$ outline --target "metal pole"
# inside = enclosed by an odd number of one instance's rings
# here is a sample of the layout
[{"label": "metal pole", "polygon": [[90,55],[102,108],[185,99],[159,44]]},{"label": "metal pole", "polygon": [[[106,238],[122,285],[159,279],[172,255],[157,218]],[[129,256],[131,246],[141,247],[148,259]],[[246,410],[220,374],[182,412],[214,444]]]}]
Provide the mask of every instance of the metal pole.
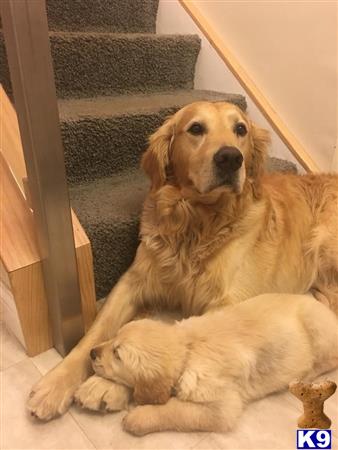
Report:
[{"label": "metal pole", "polygon": [[55,85],[48,31],[45,0],[0,0],[3,29],[14,97],[22,141],[39,248],[42,259],[46,293],[53,330],[54,346],[64,356],[77,343],[84,333],[75,249],[60,129]]}]

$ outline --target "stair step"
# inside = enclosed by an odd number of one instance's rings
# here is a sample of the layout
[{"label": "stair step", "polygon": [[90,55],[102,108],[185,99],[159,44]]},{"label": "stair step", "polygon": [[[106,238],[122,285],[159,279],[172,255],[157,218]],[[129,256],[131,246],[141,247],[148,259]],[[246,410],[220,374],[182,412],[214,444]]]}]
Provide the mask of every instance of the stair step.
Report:
[{"label": "stair step", "polygon": [[[143,203],[149,187],[149,182],[140,169],[126,171],[110,177],[100,179],[87,183],[74,185],[70,187],[71,204],[78,216],[82,225],[85,229],[92,245],[97,299],[101,298],[108,294],[111,288],[128,268],[132,262],[139,242],[138,238],[139,218]],[[288,171],[297,172],[295,165],[289,162],[275,158],[270,158],[267,165],[268,171]]]},{"label": "stair step", "polygon": [[[196,35],[169,35],[141,34],[123,34],[88,32],[54,32],[50,33],[51,50],[58,98],[77,98],[137,93],[157,92],[181,89],[193,89],[195,63],[200,49],[200,38]],[[0,81],[4,86],[7,93],[11,93],[11,89],[3,36],[0,29]]]},{"label": "stair step", "polygon": [[158,5],[158,0],[85,0],[46,0],[48,20],[49,26],[51,30],[68,31],[98,31],[135,33],[138,32],[155,32],[156,22],[156,16]]},{"label": "stair step", "polygon": [[87,97],[99,95],[114,95],[123,93],[148,92],[156,92],[165,90],[184,89],[193,88],[194,72],[196,60],[200,49],[200,38],[196,35],[181,35],[128,34],[51,32],[50,36],[52,53],[58,97]]},{"label": "stair step", "polygon": [[91,242],[93,254],[96,291],[97,299],[106,296],[112,287],[132,263],[138,243],[138,237],[139,217],[144,199],[149,187],[148,179],[138,170],[130,170],[124,173],[101,179],[88,183],[71,186],[69,190],[71,200],[71,204],[75,211]]},{"label": "stair step", "polygon": [[269,172],[292,172],[296,174],[298,171],[296,164],[290,161],[274,157],[271,157],[267,159],[266,170]]},{"label": "stair step", "polygon": [[156,128],[162,124],[165,118],[187,104],[198,100],[221,101],[228,101],[236,104],[245,111],[246,107],[245,99],[242,95],[224,94],[208,91],[192,91],[177,91],[146,95],[129,95],[113,97],[100,97],[88,99],[71,99],[59,101],[59,107],[67,173],[69,182],[89,181],[95,178],[109,176],[122,170],[139,166],[140,156],[147,146],[147,138]]}]

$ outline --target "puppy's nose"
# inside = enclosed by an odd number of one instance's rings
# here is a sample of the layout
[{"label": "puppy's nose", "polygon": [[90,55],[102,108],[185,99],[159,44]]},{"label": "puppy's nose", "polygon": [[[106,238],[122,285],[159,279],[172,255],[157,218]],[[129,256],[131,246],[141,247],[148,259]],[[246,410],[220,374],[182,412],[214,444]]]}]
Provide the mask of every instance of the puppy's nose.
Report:
[{"label": "puppy's nose", "polygon": [[98,355],[97,349],[93,348],[92,350],[91,348],[90,354],[90,358],[94,361]]},{"label": "puppy's nose", "polygon": [[213,159],[217,167],[222,170],[228,172],[233,172],[237,170],[242,166],[243,160],[243,156],[237,148],[228,146],[224,146],[219,149],[214,155]]}]

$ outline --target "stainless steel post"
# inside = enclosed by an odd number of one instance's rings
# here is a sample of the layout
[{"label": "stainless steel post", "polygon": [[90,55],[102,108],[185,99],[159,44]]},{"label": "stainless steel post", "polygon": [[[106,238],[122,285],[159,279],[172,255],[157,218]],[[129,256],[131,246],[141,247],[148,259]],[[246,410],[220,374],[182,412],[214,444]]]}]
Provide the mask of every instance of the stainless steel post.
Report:
[{"label": "stainless steel post", "polygon": [[45,0],[0,0],[2,23],[14,97],[22,141],[32,204],[36,226],[36,232],[43,264],[45,285],[53,331],[54,345],[63,356],[73,347],[82,336],[84,331],[82,317],[80,293],[75,250],[60,128],[54,77],[49,40]]}]

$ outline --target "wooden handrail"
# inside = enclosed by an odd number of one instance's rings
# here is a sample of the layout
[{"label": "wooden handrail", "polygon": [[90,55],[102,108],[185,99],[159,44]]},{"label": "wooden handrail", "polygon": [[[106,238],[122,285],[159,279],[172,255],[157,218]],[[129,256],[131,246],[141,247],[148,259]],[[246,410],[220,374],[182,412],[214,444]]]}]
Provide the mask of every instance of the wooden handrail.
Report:
[{"label": "wooden handrail", "polygon": [[314,161],[294,134],[288,128],[276,111],[271,105],[261,91],[252,80],[233,54],[226,46],[222,38],[214,29],[193,2],[186,0],[179,0],[181,4],[205,36],[221,58],[253,101],[277,134],[304,169],[309,172],[319,172],[320,170],[318,166]]}]

